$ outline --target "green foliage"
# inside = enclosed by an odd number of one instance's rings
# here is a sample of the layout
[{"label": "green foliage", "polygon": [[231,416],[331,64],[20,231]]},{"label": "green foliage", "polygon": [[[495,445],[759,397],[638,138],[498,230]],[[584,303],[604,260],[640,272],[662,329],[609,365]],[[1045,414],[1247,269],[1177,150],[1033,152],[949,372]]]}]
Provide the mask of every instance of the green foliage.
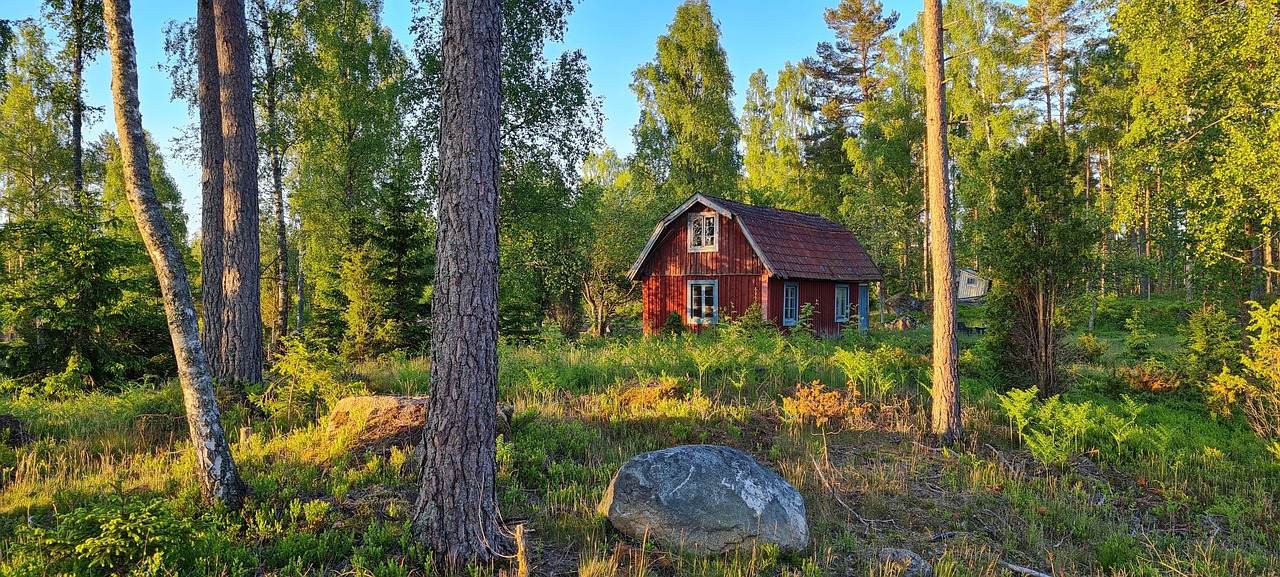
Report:
[{"label": "green foliage", "polygon": [[1044,394],[1059,390],[1058,357],[1066,319],[1060,310],[1083,285],[1079,281],[1088,260],[1088,250],[1097,237],[1096,228],[1085,215],[1085,200],[1073,182],[1075,159],[1066,142],[1056,131],[1041,129],[1024,145],[1005,149],[996,163],[993,213],[985,219],[981,252],[996,285],[989,297],[989,312],[992,319],[988,348],[992,354],[996,376],[1007,386],[1032,383]]},{"label": "green foliage", "polygon": [[1148,331],[1136,308],[1133,315],[1125,321],[1125,327],[1129,332],[1125,339],[1125,352],[1130,358],[1141,360],[1147,358],[1152,352],[1151,348],[1156,336],[1154,333]]},{"label": "green foliage", "polygon": [[1025,390],[1013,389],[996,397],[1000,406],[1008,418],[1012,429],[1034,455],[1044,463],[1063,465],[1072,454],[1093,450],[1114,461],[1126,460],[1140,454],[1150,440],[1144,437],[1153,433],[1137,424],[1137,420],[1146,407],[1125,395],[1122,402],[1115,410],[1092,401],[1074,402],[1064,400],[1058,394],[1041,401],[1036,399],[1038,391],[1034,387]]},{"label": "green foliage", "polygon": [[319,344],[307,343],[293,337],[286,337],[282,342],[285,350],[276,357],[272,371],[276,378],[270,379],[249,391],[251,400],[277,422],[287,425],[309,422],[324,414],[341,398],[357,394],[363,390],[363,386],[349,374],[349,365],[338,356]]},{"label": "green foliage", "polygon": [[734,92],[733,77],[720,41],[720,29],[706,0],[687,0],[679,6],[666,34],[658,37],[656,55],[652,61],[641,66],[633,73],[632,89],[640,102],[641,116],[635,130],[637,156],[649,155],[653,160],[641,160],[659,168],[664,176],[659,181],[671,199],[681,199],[697,193],[733,198],[738,196],[741,161],[738,150],[740,130],[731,100]]},{"label": "green foliage", "polygon": [[[173,370],[164,360],[169,349],[167,328],[154,287],[154,276],[135,275],[135,267],[149,267],[141,245],[106,233],[102,224],[89,209],[79,211],[57,210],[40,219],[11,223],[0,230],[0,257],[16,264],[0,271],[0,327],[8,328],[16,338],[0,343],[0,373],[17,378],[26,391],[50,394],[64,394],[122,379],[141,377],[143,373],[168,374]],[[36,386],[43,378],[63,375]]]},{"label": "green foliage", "polygon": [[1249,329],[1249,353],[1241,358],[1244,370],[1250,378],[1249,386],[1245,389],[1245,411],[1249,418],[1250,425],[1259,436],[1269,439],[1280,439],[1280,301],[1267,308],[1253,301],[1251,305]]},{"label": "green foliage", "polygon": [[1071,349],[1079,359],[1085,362],[1095,364],[1101,361],[1109,349],[1108,344],[1091,333],[1082,333],[1076,338],[1074,342],[1068,344]]},{"label": "green foliage", "polygon": [[1220,308],[1213,305],[1207,305],[1189,315],[1187,324],[1179,329],[1182,345],[1187,351],[1182,360],[1189,376],[1195,379],[1202,379],[1214,374],[1221,369],[1238,369],[1240,354],[1240,334],[1239,325]]},{"label": "green foliage", "polygon": [[17,540],[11,544],[13,559],[8,565],[18,574],[39,574],[44,571],[63,572],[80,575],[151,575],[172,571],[182,571],[190,567],[201,552],[199,544],[205,528],[196,521],[179,516],[164,499],[144,500],[110,495],[100,503],[78,508],[57,518],[55,527],[49,529],[27,526],[19,527]]},{"label": "green foliage", "polygon": [[682,334],[688,332],[688,328],[684,323],[682,315],[677,311],[672,311],[667,317],[660,329],[663,334]]}]

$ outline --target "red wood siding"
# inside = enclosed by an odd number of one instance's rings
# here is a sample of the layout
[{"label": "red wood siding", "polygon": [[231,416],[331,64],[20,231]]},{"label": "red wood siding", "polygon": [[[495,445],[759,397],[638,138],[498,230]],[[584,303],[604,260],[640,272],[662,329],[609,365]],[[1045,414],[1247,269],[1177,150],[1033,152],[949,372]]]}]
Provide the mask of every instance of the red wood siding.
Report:
[{"label": "red wood siding", "polygon": [[846,323],[836,323],[834,311],[835,307],[835,285],[840,284],[848,284],[850,288],[850,299],[853,309],[857,307],[858,283],[839,283],[832,281],[798,280],[787,280],[776,278],[768,278],[768,299],[772,305],[768,311],[768,318],[781,326],[782,318],[783,287],[787,282],[794,282],[798,284],[800,306],[809,303],[813,305],[814,313],[812,319],[812,323],[816,332],[821,335],[838,336],[843,327],[856,326],[857,321],[851,309],[850,321]]},{"label": "red wood siding", "polygon": [[702,205],[696,205],[672,223],[659,239],[641,271],[644,306],[643,321],[645,333],[657,333],[672,311],[685,318],[688,304],[687,280],[718,280],[718,303],[722,320],[728,316],[741,313],[761,298],[762,279],[767,278],[767,272],[739,227],[738,222],[719,214],[717,250],[708,252],[688,252],[688,214],[708,212]]}]

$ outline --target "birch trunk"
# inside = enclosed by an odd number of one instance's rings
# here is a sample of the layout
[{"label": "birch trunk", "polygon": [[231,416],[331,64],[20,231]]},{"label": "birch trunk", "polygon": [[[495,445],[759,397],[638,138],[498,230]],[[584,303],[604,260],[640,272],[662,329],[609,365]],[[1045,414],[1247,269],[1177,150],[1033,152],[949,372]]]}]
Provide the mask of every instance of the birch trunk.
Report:
[{"label": "birch trunk", "polygon": [[228,362],[228,376],[238,381],[253,383],[261,382],[264,357],[260,295],[260,261],[257,135],[253,109],[251,68],[245,5],[243,0],[212,0],[217,46],[222,128],[224,189],[223,220],[226,238],[225,242],[223,287],[225,302],[223,313],[227,331],[222,343]]},{"label": "birch trunk", "polygon": [[452,562],[492,560],[507,553],[510,542],[502,531],[495,490],[495,413],[497,385],[498,176],[499,172],[501,3],[497,0],[445,0],[443,18],[443,57],[442,92],[436,282],[433,294],[431,390],[423,436],[424,456],[420,467],[421,483],[413,514],[412,529],[417,539]]},{"label": "birch trunk", "polygon": [[104,11],[112,62],[112,87],[115,115],[122,156],[126,194],[145,245],[155,267],[160,285],[170,333],[176,356],[190,436],[195,450],[196,472],[202,495],[207,502],[217,502],[235,510],[242,504],[244,490],[223,429],[210,375],[200,340],[193,298],[180,251],[164,218],[161,205],[152,187],[137,92],[137,68],[129,0],[105,0]]},{"label": "birch trunk", "polygon": [[930,213],[931,254],[933,265],[933,377],[932,430],[945,443],[956,442],[961,435],[961,421],[958,366],[958,347],[956,335],[956,288],[948,190],[943,44],[942,11],[941,0],[925,0],[923,22],[924,30],[924,55],[926,74],[926,157],[928,193]]}]

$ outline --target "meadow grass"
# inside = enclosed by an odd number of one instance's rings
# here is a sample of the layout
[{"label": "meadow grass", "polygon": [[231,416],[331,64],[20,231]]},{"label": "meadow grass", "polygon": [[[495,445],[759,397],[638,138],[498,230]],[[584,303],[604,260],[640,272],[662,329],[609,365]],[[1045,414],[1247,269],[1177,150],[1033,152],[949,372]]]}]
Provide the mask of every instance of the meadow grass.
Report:
[{"label": "meadow grass", "polygon": [[[981,372],[976,336],[962,336],[965,440],[953,447],[939,447],[928,438],[929,332],[852,334],[836,341],[730,326],[714,334],[567,340],[552,335],[500,346],[499,399],[515,408],[509,433],[498,438],[498,497],[506,520],[522,527],[522,561],[468,569],[470,575],[512,574],[647,575],[898,575],[901,569],[877,560],[882,547],[909,548],[931,561],[938,576],[1007,576],[1009,563],[1054,575],[1266,575],[1279,566],[1276,497],[1280,492],[1280,463],[1239,418],[1215,418],[1190,384],[1170,394],[1133,390],[1117,372],[1124,363],[1123,331],[1098,332],[1110,348],[1100,359],[1068,366],[1072,386],[1055,400],[995,390]],[[13,413],[28,424],[37,442],[0,453],[0,575],[111,574],[256,575],[426,575],[444,571],[407,533],[415,489],[412,447],[366,452],[324,434],[327,410],[338,397],[355,393],[426,394],[430,364],[423,358],[395,357],[351,368],[309,351],[287,374],[249,392],[265,415],[229,402],[225,417],[236,457],[253,492],[244,510],[231,515],[199,505],[176,384],[135,385],[115,394],[94,393],[65,399],[0,399],[0,413]],[[712,556],[685,555],[631,540],[615,531],[595,508],[614,473],[637,453],[690,443],[717,443],[744,450],[802,491],[813,542],[804,552],[784,554],[769,546]],[[145,538],[79,553],[50,543],[115,543],[92,533],[102,517],[145,534],[156,527],[179,527],[191,537],[180,544]],[[1157,344],[1176,355],[1177,338]],[[981,308],[964,314],[981,325]],[[165,506],[133,515],[155,501]]]}]

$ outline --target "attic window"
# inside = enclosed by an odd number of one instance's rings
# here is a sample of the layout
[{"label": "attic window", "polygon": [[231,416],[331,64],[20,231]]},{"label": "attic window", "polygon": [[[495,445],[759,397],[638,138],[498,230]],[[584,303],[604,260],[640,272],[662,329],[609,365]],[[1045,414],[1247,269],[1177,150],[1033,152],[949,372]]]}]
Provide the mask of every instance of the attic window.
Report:
[{"label": "attic window", "polygon": [[689,216],[688,244],[689,252],[709,252],[717,250],[718,236],[718,220],[716,212],[705,214],[693,214]]}]

